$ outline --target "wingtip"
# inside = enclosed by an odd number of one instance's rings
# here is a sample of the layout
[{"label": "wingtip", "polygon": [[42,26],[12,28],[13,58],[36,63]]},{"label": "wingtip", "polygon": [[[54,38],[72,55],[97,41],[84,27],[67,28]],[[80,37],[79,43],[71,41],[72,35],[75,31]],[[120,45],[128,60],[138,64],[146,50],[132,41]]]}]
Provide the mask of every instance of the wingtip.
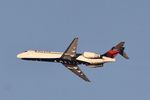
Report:
[{"label": "wingtip", "polygon": [[87,82],[92,82],[88,79],[84,80]]},{"label": "wingtip", "polygon": [[90,83],[91,81],[90,80],[86,81]]}]

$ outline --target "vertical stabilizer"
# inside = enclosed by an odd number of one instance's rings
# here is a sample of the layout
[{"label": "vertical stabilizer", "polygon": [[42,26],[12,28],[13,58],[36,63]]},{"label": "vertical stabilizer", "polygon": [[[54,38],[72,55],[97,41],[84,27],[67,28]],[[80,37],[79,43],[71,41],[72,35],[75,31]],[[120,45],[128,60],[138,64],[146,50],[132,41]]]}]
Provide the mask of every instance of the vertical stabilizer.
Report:
[{"label": "vertical stabilizer", "polygon": [[120,43],[113,47],[112,48],[112,49],[108,51],[103,55],[105,56],[113,58],[118,54],[119,54],[124,57],[124,58],[129,59],[128,55],[124,52],[125,47],[124,46],[125,42],[120,42]]}]

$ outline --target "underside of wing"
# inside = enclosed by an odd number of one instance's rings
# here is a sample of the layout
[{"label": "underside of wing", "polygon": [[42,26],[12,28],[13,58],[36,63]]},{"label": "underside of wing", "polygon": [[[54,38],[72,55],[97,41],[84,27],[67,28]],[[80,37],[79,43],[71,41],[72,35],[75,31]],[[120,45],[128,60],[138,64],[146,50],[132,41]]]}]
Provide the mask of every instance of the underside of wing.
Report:
[{"label": "underside of wing", "polygon": [[77,65],[73,65],[63,64],[63,65],[75,74],[77,75],[84,80],[88,82],[90,82],[90,81],[86,76],[80,69]]},{"label": "underside of wing", "polygon": [[77,48],[78,38],[74,38],[74,39],[66,50],[61,57],[61,58],[70,60],[74,57],[76,57],[76,52]]}]

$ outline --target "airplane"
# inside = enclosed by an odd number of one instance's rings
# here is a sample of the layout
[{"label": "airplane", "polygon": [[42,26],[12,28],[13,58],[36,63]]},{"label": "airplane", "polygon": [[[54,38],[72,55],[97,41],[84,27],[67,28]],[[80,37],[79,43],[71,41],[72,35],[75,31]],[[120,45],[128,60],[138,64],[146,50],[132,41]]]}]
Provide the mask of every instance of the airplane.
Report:
[{"label": "airplane", "polygon": [[117,54],[119,54],[124,57],[124,58],[129,59],[128,55],[124,52],[125,47],[124,46],[125,42],[121,42],[114,46],[109,50],[105,53],[101,55],[101,54],[96,53],[92,52],[89,52],[77,53],[78,37],[77,37],[73,39],[73,40],[67,49],[63,52],[55,52],[47,51],[33,50],[29,50],[24,52],[17,55],[17,58],[19,58],[23,60],[39,61],[48,62],[55,62],[63,64],[64,66],[78,76],[84,80],[88,82],[90,82],[90,81],[87,77],[82,71],[79,67],[78,65],[83,64],[90,67],[90,68],[94,68],[103,67],[104,64],[107,63],[111,62],[115,62],[116,60],[115,58]]}]

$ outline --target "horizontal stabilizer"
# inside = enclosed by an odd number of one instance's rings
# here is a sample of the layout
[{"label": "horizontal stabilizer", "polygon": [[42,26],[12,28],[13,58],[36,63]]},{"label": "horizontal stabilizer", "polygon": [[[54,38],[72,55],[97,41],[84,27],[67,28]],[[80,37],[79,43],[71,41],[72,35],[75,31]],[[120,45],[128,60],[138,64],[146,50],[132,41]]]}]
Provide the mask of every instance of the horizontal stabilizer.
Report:
[{"label": "horizontal stabilizer", "polygon": [[124,52],[125,47],[121,47],[123,48],[121,49],[119,54],[124,57],[124,58],[129,59],[129,58],[126,52]]}]

